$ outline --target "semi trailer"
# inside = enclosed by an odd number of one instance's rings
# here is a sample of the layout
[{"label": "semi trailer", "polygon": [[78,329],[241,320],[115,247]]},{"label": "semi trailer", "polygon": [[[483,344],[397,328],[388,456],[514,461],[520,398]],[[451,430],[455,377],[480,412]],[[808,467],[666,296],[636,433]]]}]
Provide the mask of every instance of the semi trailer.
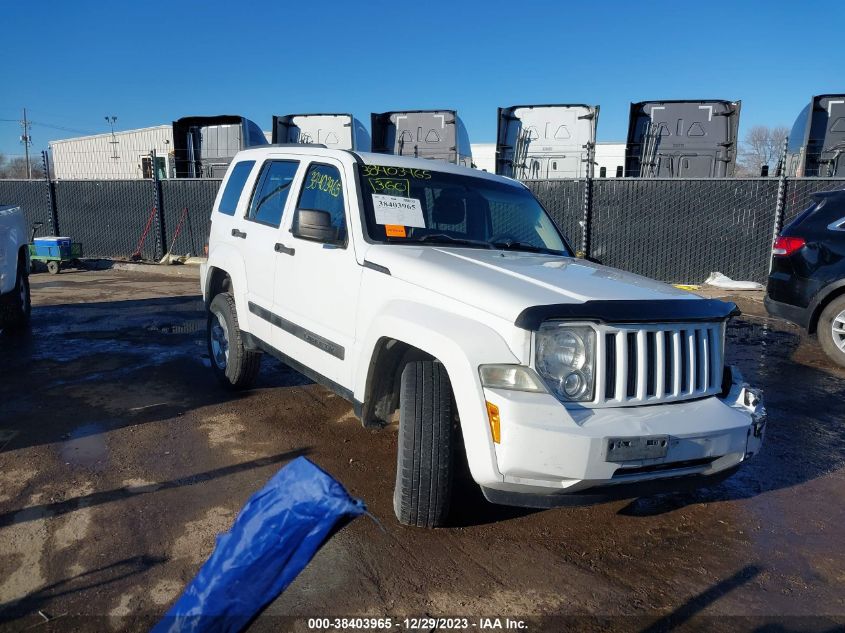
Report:
[{"label": "semi trailer", "polygon": [[804,107],[796,119],[789,136],[787,147],[786,174],[795,177],[845,177],[845,113],[845,94],[827,94],[812,97],[810,103]]},{"label": "semi trailer", "polygon": [[173,122],[174,166],[175,178],[218,178],[224,175],[232,158],[242,149],[268,144],[267,139],[259,126],[250,120],[238,115],[219,115],[215,116],[194,116],[184,117]]},{"label": "semi trailer", "polygon": [[496,158],[496,173],[521,180],[575,178],[588,175],[590,150],[595,146],[599,107],[580,104],[548,104],[544,105],[521,105],[498,108]]},{"label": "semi trailer", "polygon": [[648,101],[631,104],[624,175],[631,177],[688,178],[729,177],[734,175],[737,147],[737,135],[741,102],[720,100],[676,100],[672,101]]},{"label": "semi trailer", "polygon": [[369,133],[362,122],[350,114],[340,113],[315,113],[311,114],[293,114],[273,116],[272,144],[296,143],[321,144],[329,148],[363,151],[370,151],[371,143]]},{"label": "semi trailer", "polygon": [[379,153],[442,160],[458,165],[472,166],[472,158],[469,137],[465,127],[455,110],[409,110],[371,113],[372,152]]}]

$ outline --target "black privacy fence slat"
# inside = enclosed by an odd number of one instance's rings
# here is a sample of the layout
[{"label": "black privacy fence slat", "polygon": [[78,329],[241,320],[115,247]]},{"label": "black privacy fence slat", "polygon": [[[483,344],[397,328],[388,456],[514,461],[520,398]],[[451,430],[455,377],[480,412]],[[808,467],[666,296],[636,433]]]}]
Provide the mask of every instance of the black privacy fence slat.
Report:
[{"label": "black privacy fence slat", "polygon": [[161,256],[159,223],[155,207],[155,191],[152,181],[133,180],[78,181],[58,180],[55,189],[60,232],[65,236],[82,243],[83,252],[86,257],[131,257],[137,252],[140,259],[153,260]]},{"label": "black privacy fence slat", "polygon": [[216,195],[220,185],[221,179],[186,179],[182,180],[161,180],[162,204],[164,212],[167,241],[165,252],[171,250],[173,255],[184,255],[201,256],[209,235],[211,213]]},{"label": "black privacy fence slat", "polygon": [[[778,210],[779,179],[599,179],[592,179],[587,224],[583,225],[584,210],[583,181],[531,181],[526,183],[543,204],[574,246],[583,244],[584,230],[589,232],[589,255],[608,265],[672,283],[702,283],[711,272],[718,271],[734,279],[766,282]],[[783,212],[784,224],[811,203],[811,193],[845,188],[845,180],[824,178],[784,179],[785,193]]]},{"label": "black privacy fence slat", "polygon": [[582,232],[580,223],[583,219],[583,212],[585,179],[572,180],[529,181],[525,184],[530,188],[564,234],[572,248],[576,251],[580,249]]},{"label": "black privacy fence slat", "polygon": [[42,180],[6,180],[0,179],[0,205],[15,205],[21,207],[26,218],[29,227],[36,221],[44,222],[43,234],[50,233],[51,215],[49,197],[49,182]]},{"label": "black privacy fence slat", "polygon": [[[765,282],[769,266],[771,246],[776,224],[785,225],[811,203],[812,193],[845,188],[845,180],[825,178],[784,179],[593,179],[526,181],[577,251],[587,242],[589,255],[608,265],[673,283],[699,283],[716,270],[732,278]],[[0,204],[20,204],[29,222],[45,222],[42,234],[57,232],[51,224],[54,210],[59,232],[83,244],[85,256],[156,261],[172,248],[172,255],[202,255],[209,233],[211,209],[221,181],[217,179],[172,179],[159,182],[160,197],[153,180],[45,181],[0,180]]]},{"label": "black privacy fence slat", "polygon": [[845,180],[840,179],[822,178],[807,178],[801,179],[789,180],[786,190],[784,209],[784,226],[797,216],[800,212],[807,208],[811,202],[811,194],[817,192],[829,191],[845,187]]},{"label": "black privacy fence slat", "polygon": [[734,279],[763,280],[767,275],[778,184],[776,180],[755,181],[735,180],[639,180],[629,181],[598,180],[594,182],[591,226],[593,230],[591,255],[608,265],[670,282],[703,282],[712,271],[719,271]]}]

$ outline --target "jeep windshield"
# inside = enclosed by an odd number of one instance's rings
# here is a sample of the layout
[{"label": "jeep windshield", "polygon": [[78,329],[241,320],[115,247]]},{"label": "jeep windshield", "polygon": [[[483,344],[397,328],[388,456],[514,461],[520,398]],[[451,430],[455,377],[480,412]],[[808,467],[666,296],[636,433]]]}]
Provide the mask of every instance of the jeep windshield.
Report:
[{"label": "jeep windshield", "polygon": [[361,187],[364,204],[366,230],[371,241],[386,243],[444,245],[478,248],[513,250],[571,256],[572,252],[550,217],[530,192],[522,186],[475,176],[442,172],[436,170],[365,164],[360,166]]}]

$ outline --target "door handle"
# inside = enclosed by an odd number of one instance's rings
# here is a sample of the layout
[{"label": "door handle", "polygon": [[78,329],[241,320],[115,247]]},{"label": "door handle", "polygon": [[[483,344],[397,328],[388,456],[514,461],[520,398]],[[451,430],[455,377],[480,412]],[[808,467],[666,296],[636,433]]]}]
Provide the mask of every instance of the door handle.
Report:
[{"label": "door handle", "polygon": [[237,229],[232,229],[231,234],[234,237],[245,239],[247,236],[246,232],[243,232]]},{"label": "door handle", "polygon": [[293,256],[295,253],[295,249],[287,247],[281,243],[275,243],[274,250],[278,253],[280,253]]}]

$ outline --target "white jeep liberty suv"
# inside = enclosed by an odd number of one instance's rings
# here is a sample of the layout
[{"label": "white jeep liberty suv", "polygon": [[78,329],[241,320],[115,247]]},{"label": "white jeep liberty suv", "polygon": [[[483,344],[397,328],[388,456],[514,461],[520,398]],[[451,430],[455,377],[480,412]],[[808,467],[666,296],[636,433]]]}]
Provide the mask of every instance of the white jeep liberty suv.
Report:
[{"label": "white jeep liberty suv", "polygon": [[247,388],[257,374],[262,351],[271,354],[350,401],[365,426],[383,426],[399,411],[399,441],[393,507],[400,522],[420,526],[441,526],[447,519],[458,450],[464,450],[471,475],[491,502],[538,507],[649,493],[722,480],[761,448],[765,419],[759,395],[723,362],[726,321],[738,312],[732,303],[705,299],[658,282],[577,258],[531,191],[517,181],[442,162],[297,145],[261,147],[240,152],[230,165],[214,204],[207,263],[202,266],[201,283],[208,314],[207,342],[212,367],[225,386]]}]

